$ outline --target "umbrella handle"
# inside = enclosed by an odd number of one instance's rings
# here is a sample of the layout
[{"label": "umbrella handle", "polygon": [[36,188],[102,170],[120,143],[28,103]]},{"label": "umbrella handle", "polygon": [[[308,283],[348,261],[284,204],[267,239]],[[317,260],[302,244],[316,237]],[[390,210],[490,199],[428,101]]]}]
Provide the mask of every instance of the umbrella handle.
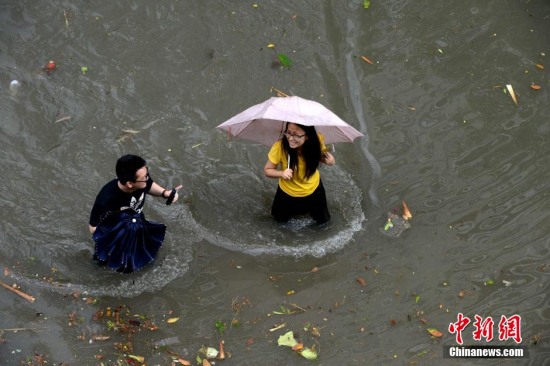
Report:
[{"label": "umbrella handle", "polygon": [[287,157],[287,161],[288,167],[286,168],[290,169],[290,154],[289,153]]}]

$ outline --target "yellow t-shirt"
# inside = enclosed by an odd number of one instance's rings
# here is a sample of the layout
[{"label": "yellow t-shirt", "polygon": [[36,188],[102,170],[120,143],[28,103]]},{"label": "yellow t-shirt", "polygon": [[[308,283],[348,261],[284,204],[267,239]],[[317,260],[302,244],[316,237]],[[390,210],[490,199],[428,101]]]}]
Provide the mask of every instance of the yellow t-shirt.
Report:
[{"label": "yellow t-shirt", "polygon": [[[318,169],[315,173],[306,180],[304,177],[305,176],[306,166],[304,158],[298,155],[298,166],[297,173],[295,170],[291,180],[279,179],[279,187],[287,194],[294,197],[304,197],[312,194],[319,185],[320,179],[320,174]],[[280,163],[282,171],[288,168],[288,156],[285,156],[281,140],[278,140],[272,147],[268,154],[269,161],[278,166]],[[321,134],[318,134],[321,145],[321,151],[325,151],[324,138]]]}]

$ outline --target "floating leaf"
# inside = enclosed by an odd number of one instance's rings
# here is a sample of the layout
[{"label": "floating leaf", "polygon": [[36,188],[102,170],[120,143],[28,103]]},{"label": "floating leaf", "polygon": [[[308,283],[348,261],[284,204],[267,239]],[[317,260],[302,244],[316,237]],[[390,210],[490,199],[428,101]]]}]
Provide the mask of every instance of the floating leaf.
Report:
[{"label": "floating leaf", "polygon": [[215,348],[211,347],[207,347],[206,352],[206,357],[209,359],[216,358],[218,356],[219,352]]},{"label": "floating leaf", "polygon": [[519,105],[515,93],[511,84],[507,84],[506,87],[513,101],[516,105],[517,106]]},{"label": "floating leaf", "polygon": [[292,346],[292,350],[297,351],[304,349],[304,345],[301,343],[297,343],[296,345]]},{"label": "floating leaf", "polygon": [[364,0],[363,3],[363,7],[364,9],[368,9],[370,6],[370,0]]},{"label": "floating leaf", "polygon": [[545,67],[543,66],[545,65],[539,64],[534,65],[536,66],[536,68],[540,70],[544,70]]},{"label": "floating leaf", "polygon": [[289,68],[292,66],[292,61],[287,55],[283,54],[278,54],[277,56],[281,65],[284,67]]},{"label": "floating leaf", "polygon": [[440,338],[443,336],[443,333],[434,328],[428,328],[427,330],[433,337]]},{"label": "floating leaf", "polygon": [[362,286],[366,286],[367,283],[365,279],[359,276],[358,276],[354,279]]},{"label": "floating leaf", "polygon": [[215,326],[218,331],[222,334],[224,333],[226,327],[225,323],[220,320],[218,320],[215,322]]},{"label": "floating leaf", "polygon": [[271,43],[266,46],[269,48],[275,48],[275,45]]},{"label": "floating leaf", "polygon": [[143,356],[129,355],[128,356],[128,357],[141,363],[144,363],[145,362],[145,358]]},{"label": "floating leaf", "polygon": [[[217,357],[219,353],[218,350],[212,347],[210,347],[202,346],[199,350],[198,352],[208,359],[213,359]],[[197,356],[197,362],[199,363],[202,361],[199,356],[198,354]]]},{"label": "floating leaf", "polygon": [[494,284],[494,280],[488,280],[484,283],[487,285],[493,285]]},{"label": "floating leaf", "polygon": [[391,219],[388,218],[388,219],[384,227],[384,231],[387,231],[394,226],[391,220]]},{"label": "floating leaf", "polygon": [[409,209],[405,201],[403,199],[402,204],[402,216],[404,220],[409,220],[411,217],[412,219],[412,214],[411,214]]},{"label": "floating leaf", "polygon": [[317,358],[317,354],[314,349],[308,348],[304,348],[300,353],[303,357],[309,360],[314,360]]},{"label": "floating leaf", "polygon": [[540,90],[541,88],[541,86],[536,84],[532,84],[530,85],[531,89],[536,90]]},{"label": "floating leaf", "polygon": [[171,324],[176,322],[181,318],[179,317],[175,317],[173,318],[169,318],[167,321],[167,323]]},{"label": "floating leaf", "polygon": [[87,70],[88,72],[88,67],[86,66],[82,66],[81,68],[81,72],[84,74],[86,74]]},{"label": "floating leaf", "polygon": [[284,346],[293,347],[298,343],[294,338],[293,332],[291,331],[290,331],[278,337],[278,345],[280,346]]},{"label": "floating leaf", "polygon": [[365,56],[361,56],[362,59],[366,62],[370,64],[373,64],[373,62]]}]

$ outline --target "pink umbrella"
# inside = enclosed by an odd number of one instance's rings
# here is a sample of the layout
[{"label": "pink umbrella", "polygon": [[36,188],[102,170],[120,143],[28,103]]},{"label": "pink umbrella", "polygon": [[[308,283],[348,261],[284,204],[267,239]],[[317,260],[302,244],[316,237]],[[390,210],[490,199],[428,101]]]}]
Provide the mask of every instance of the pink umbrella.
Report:
[{"label": "pink umbrella", "polygon": [[301,98],[297,96],[273,97],[266,101],[249,108],[216,127],[226,130],[233,136],[270,146],[281,137],[286,127],[287,121],[307,126],[315,126],[317,132],[321,133],[325,139],[325,143],[352,142],[357,138],[364,135],[338,117],[338,116],[318,102]]}]

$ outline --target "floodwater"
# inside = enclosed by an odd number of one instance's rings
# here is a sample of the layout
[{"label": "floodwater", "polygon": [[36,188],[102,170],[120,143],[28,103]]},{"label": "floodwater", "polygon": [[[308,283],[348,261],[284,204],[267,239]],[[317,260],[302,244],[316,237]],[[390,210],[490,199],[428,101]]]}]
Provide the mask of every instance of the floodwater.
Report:
[{"label": "floodwater", "polygon": [[[0,287],[0,365],[30,363],[34,354],[43,355],[50,364],[114,365],[128,354],[145,357],[147,365],[171,365],[171,351],[194,363],[200,346],[217,347],[221,338],[231,356],[216,365],[419,365],[440,364],[495,365],[499,364],[550,365],[550,233],[549,112],[550,2],[543,0],[436,1],[372,0],[368,10],[361,1],[113,1],[109,2],[4,0],[0,5],[1,203],[0,249],[1,281],[37,298],[33,303]],[[337,166],[321,168],[333,221],[318,229],[302,218],[282,226],[274,223],[268,214],[277,183],[262,175],[268,147],[228,138],[215,126],[248,107],[276,95],[276,90],[321,102],[366,135],[352,144],[336,144]],[[92,263],[93,244],[87,230],[88,215],[97,191],[114,176],[114,162],[125,152],[145,156],[154,180],[167,187],[184,184],[183,198],[172,207],[150,197],[144,210],[148,218],[168,224],[168,237],[156,261],[138,273],[121,276]],[[500,341],[498,321],[520,315],[520,344],[530,352],[527,359],[443,359],[443,346],[457,345],[456,335],[447,330],[461,313],[473,321],[462,333],[465,345],[518,346],[511,327]],[[127,337],[92,319],[97,311],[123,306],[157,324],[158,330],[143,330],[131,337],[132,350],[120,350]],[[404,199],[412,211],[411,227],[395,239],[382,232],[388,211],[399,210]],[[278,337],[290,330],[319,356],[311,362],[286,347],[277,346]],[[473,340],[475,315],[494,321],[494,339]],[[280,53],[293,60],[289,69],[272,65]],[[51,59],[58,67],[48,76],[41,68]],[[519,102],[516,107],[505,85],[511,84]],[[429,336],[428,327],[443,332],[441,339]]]}]

